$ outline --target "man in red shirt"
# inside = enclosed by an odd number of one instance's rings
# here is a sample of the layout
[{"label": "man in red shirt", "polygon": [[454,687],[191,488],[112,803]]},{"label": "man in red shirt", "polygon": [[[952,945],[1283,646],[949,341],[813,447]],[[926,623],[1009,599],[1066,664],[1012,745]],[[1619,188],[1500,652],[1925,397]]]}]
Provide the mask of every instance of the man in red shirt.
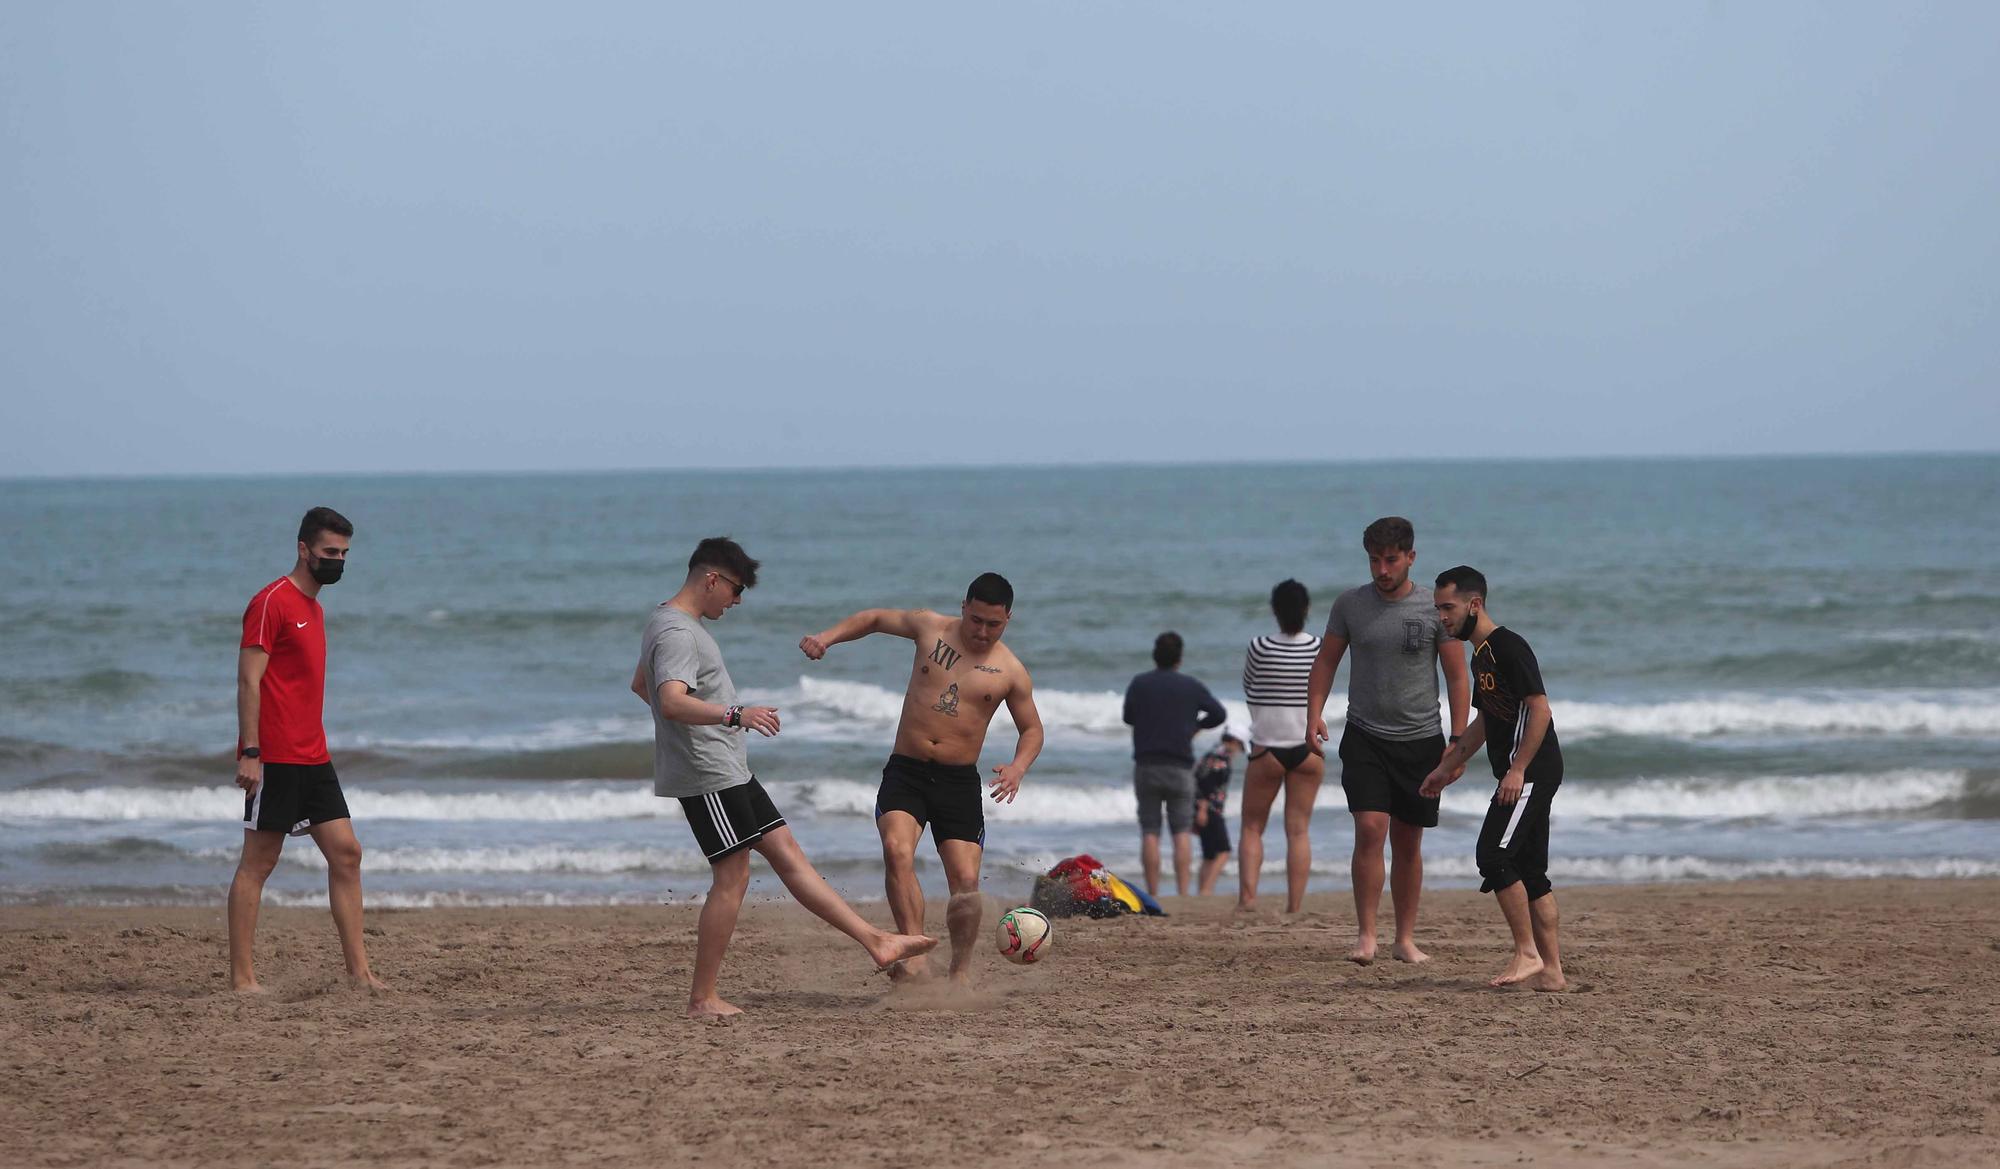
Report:
[{"label": "man in red shirt", "polygon": [[330,903],[349,977],[361,986],[383,987],[370,971],[364,946],[359,844],[328,752],[322,719],[326,646],[319,590],[341,578],[353,530],[351,523],[331,508],[315,507],[302,519],[294,569],[259,591],[245,610],[238,671],[239,738],[236,783],[246,792],[243,851],[227,899],[231,979],[234,991],[260,992],[252,963],[252,943],[264,884],[277,862],[287,836],[310,835],[327,860]]}]

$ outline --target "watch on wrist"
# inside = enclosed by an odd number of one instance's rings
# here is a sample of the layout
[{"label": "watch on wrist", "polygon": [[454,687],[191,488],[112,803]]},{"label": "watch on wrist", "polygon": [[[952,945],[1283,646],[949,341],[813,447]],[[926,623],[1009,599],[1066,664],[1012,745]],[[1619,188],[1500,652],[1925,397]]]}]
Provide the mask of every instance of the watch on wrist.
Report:
[{"label": "watch on wrist", "polygon": [[1461,736],[1457,734],[1449,735],[1448,743],[1451,745],[1456,745],[1460,742]]},{"label": "watch on wrist", "polygon": [[239,758],[244,759],[261,759],[260,748],[253,746],[239,750]]}]

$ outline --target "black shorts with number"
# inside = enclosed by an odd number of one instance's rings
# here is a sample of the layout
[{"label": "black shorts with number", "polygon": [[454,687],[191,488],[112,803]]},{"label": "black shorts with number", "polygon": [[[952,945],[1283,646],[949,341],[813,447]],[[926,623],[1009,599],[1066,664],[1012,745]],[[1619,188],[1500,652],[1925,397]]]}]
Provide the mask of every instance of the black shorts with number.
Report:
[{"label": "black shorts with number", "polygon": [[316,764],[263,763],[263,781],[255,791],[246,795],[243,826],[250,830],[284,832],[294,836],[305,836],[313,826],[351,817],[334,768],[330,761]]},{"label": "black shorts with number", "polygon": [[748,782],[719,791],[691,797],[680,797],[680,803],[699,846],[712,864],[753,845],[765,834],[786,824],[766,791],[753,776]]},{"label": "black shorts with number", "polygon": [[981,779],[977,765],[948,765],[896,754],[891,756],[884,768],[875,808],[876,819],[891,811],[904,812],[930,828],[934,841],[964,840],[983,846],[985,831]]},{"label": "black shorts with number", "polygon": [[1407,741],[1383,739],[1349,722],[1338,747],[1343,767],[1341,780],[1350,812],[1384,812],[1399,822],[1425,828],[1434,827],[1439,823],[1439,797],[1427,798],[1418,793],[1425,778],[1436,767],[1446,747],[1441,733]]},{"label": "black shorts with number", "polygon": [[1513,804],[1491,803],[1477,841],[1476,860],[1482,879],[1481,892],[1497,891],[1518,882],[1524,885],[1530,902],[1548,894],[1553,888],[1547,876],[1551,803],[1561,782],[1559,778],[1525,781],[1520,795]]}]

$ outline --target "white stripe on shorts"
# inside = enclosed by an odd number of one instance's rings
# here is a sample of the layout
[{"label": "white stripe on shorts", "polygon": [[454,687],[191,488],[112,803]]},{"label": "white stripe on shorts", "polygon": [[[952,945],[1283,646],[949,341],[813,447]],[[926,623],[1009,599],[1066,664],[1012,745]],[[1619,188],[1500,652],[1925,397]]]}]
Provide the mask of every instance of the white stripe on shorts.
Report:
[{"label": "white stripe on shorts", "polygon": [[1503,849],[1508,847],[1525,811],[1534,786],[1534,783],[1524,783],[1515,805],[1507,827],[1500,840],[1498,846]]},{"label": "white stripe on shorts", "polygon": [[725,849],[734,847],[739,843],[719,793],[711,792],[704,797],[717,830],[718,836]]}]

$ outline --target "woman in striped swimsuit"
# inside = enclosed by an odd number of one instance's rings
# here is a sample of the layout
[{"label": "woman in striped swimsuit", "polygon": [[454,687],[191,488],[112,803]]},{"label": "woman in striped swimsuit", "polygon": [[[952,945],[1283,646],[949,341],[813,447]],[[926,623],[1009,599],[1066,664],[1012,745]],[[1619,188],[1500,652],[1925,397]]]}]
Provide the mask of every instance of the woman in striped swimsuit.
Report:
[{"label": "woman in striped swimsuit", "polygon": [[1256,638],[1248,648],[1242,680],[1251,718],[1251,752],[1245,775],[1239,848],[1239,909],[1253,907],[1263,858],[1263,837],[1270,811],[1281,789],[1285,792],[1284,821],[1287,863],[1287,913],[1300,911],[1310,866],[1310,817],[1325,771],[1325,756],[1308,741],[1306,722],[1308,680],[1322,639],[1304,632],[1309,608],[1309,592],[1299,581],[1288,579],[1272,589],[1271,605],[1280,633]]}]

